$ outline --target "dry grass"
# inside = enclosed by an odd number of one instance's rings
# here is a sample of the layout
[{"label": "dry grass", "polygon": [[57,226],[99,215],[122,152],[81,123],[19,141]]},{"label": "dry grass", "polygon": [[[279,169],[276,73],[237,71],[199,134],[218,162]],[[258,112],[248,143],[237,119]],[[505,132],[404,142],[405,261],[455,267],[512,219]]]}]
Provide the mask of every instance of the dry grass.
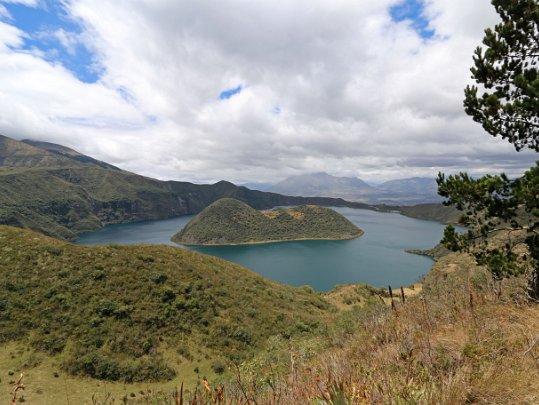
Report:
[{"label": "dry grass", "polygon": [[[205,376],[215,385],[224,377],[218,376],[212,371],[212,359],[204,359],[194,362],[189,362],[184,359],[181,363],[177,362],[178,355],[171,351],[164,354],[165,358],[173,365],[177,373],[177,377],[167,382],[135,383],[131,384],[101,381],[95,379],[70,376],[61,371],[59,359],[37,354],[18,343],[8,343],[0,346],[0,397],[5,399],[4,403],[8,403],[11,398],[19,370],[24,371],[24,379],[25,391],[18,391],[17,404],[22,403],[19,398],[24,397],[24,403],[32,405],[83,405],[106,404],[122,404],[125,397],[128,404],[154,404],[158,399],[164,404],[169,404],[165,400],[172,400],[175,389],[185,383],[184,396],[187,400],[195,390],[198,381]],[[199,372],[195,373],[194,368],[198,368]]]},{"label": "dry grass", "polygon": [[[353,336],[337,344],[314,360],[302,364],[295,362],[279,387],[279,404],[462,404],[467,403],[490,404],[539,404],[539,307],[527,303],[524,298],[524,281],[516,278],[499,284],[494,282],[486,271],[474,265],[471,259],[464,255],[451,255],[439,261],[425,281],[422,293],[403,304],[395,298],[395,309],[391,311],[387,306],[367,307],[357,312],[356,331]],[[266,394],[252,392],[251,396],[261,403],[278,403],[272,400],[274,388],[268,388]]]}]

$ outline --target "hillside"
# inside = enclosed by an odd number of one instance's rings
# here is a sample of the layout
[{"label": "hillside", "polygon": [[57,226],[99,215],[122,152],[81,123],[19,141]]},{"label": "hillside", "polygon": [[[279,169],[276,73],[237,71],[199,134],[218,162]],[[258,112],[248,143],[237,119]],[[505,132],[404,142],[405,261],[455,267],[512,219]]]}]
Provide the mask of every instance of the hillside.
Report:
[{"label": "hillside", "polygon": [[[0,370],[2,377],[25,371],[25,399],[30,403],[51,404],[68,403],[109,405],[113,403],[143,404],[170,403],[215,403],[215,392],[224,386],[223,403],[275,403],[290,405],[307,403],[350,404],[408,403],[413,404],[535,404],[539,399],[538,338],[539,308],[526,297],[526,279],[520,277],[497,281],[467,255],[451,253],[443,256],[421,283],[405,289],[405,302],[394,289],[393,307],[387,291],[363,285],[338,286],[322,298],[306,289],[280,286],[265,281],[240,268],[240,274],[228,274],[232,267],[225,262],[173,248],[149,250],[139,246],[128,252],[136,257],[128,261],[121,247],[79,248],[22,230],[0,227],[0,251],[8,252],[11,269],[8,274],[0,272],[3,281],[0,305],[0,331],[4,331],[8,314],[21,319],[17,341],[0,344]],[[149,356],[162,357],[178,375],[169,382],[134,384],[99,383],[95,380],[65,375],[64,359],[69,358],[70,345],[61,354],[49,355],[36,345],[40,339],[47,344],[63,341],[54,334],[31,333],[36,328],[43,333],[52,321],[59,331],[66,331],[80,312],[99,333],[113,325],[139,330],[141,318],[153,320],[143,338],[159,335],[157,351],[134,361],[144,365]],[[214,348],[213,321],[224,318],[223,313],[255,334],[262,328],[260,335],[273,328],[275,334],[241,363],[222,361],[236,372],[227,375],[211,373],[209,364],[229,353],[229,343],[220,350]],[[182,283],[195,281],[188,296],[200,304],[189,307],[203,312],[208,298],[220,313],[206,326],[203,318],[182,320],[186,328],[154,321],[158,319],[173,320],[177,298],[171,304],[162,299],[148,302],[149,297],[174,283],[179,274]],[[105,305],[90,297],[89,305],[100,304],[91,315],[76,307],[69,289],[85,287],[89,278],[97,298],[102,299],[102,285],[112,291],[112,301],[134,298],[126,278],[132,276],[135,292],[144,291],[142,303],[131,301],[126,304],[130,320],[123,318],[126,308]],[[108,357],[111,348],[128,347],[139,337],[130,336],[119,346],[113,333],[100,348]],[[66,257],[81,259],[82,271],[64,272]],[[24,260],[39,263],[31,273],[13,264]],[[104,269],[86,267],[85,255],[107,265]],[[20,294],[31,285],[37,296],[27,303]],[[183,329],[181,344],[177,350],[173,337],[175,328]],[[52,288],[36,281],[39,273],[53,282]],[[4,378],[0,387],[0,398],[9,398]],[[74,333],[88,333],[85,322],[80,322]],[[183,402],[174,391],[184,381]],[[27,320],[36,315],[38,309],[40,318],[39,327]],[[260,308],[252,305],[263,305],[273,314],[265,318]],[[91,330],[89,338],[82,341],[93,351]],[[101,356],[82,356],[88,366],[88,359],[103,360]],[[284,311],[286,321],[280,325],[278,311]],[[237,307],[257,310],[245,315]],[[165,266],[156,273],[150,265]],[[203,377],[208,377],[208,389],[201,383]],[[193,367],[205,363],[203,373]],[[220,265],[217,269],[205,268],[210,263]],[[200,351],[200,341],[211,346]],[[106,362],[102,370],[116,369]],[[74,256],[72,249],[81,250],[84,254]],[[328,308],[328,300],[341,310]],[[46,271],[52,265],[58,273]],[[207,328],[199,335],[196,328]],[[72,318],[66,316],[67,311],[76,315]],[[51,375],[58,370],[60,379]],[[230,289],[230,295],[218,293]],[[51,315],[59,308],[59,317]],[[194,285],[204,285],[199,291]]]},{"label": "hillside", "polygon": [[459,220],[462,215],[462,213],[452,206],[445,206],[441,204],[420,204],[412,206],[403,206],[395,208],[402,214],[413,218],[429,220],[435,221],[446,224],[455,224],[459,223]]},{"label": "hillside", "polygon": [[[539,325],[539,305],[527,301],[524,277],[495,282],[486,270],[475,265],[473,260],[465,254],[449,254],[438,261],[424,281],[420,293],[403,302],[397,294],[394,299],[394,307],[381,305],[353,308],[346,321],[340,321],[345,334],[335,340],[333,347],[314,357],[294,362],[293,371],[284,374],[280,381],[280,404],[288,405],[303,403],[344,404],[536,404],[539,400],[539,369],[537,365],[539,350],[537,332]],[[259,403],[270,403],[272,390],[265,391],[260,386],[248,392]]]},{"label": "hillside", "polygon": [[0,167],[16,167],[20,168],[25,167],[50,167],[67,166],[73,163],[70,159],[54,154],[28,144],[14,140],[10,138],[0,135]]},{"label": "hillside", "polygon": [[65,146],[47,142],[30,140],[26,139],[27,140],[22,140],[22,142],[35,147],[51,153],[72,160],[71,164],[76,163],[91,164],[100,167],[113,170],[121,170],[117,167],[102,161],[97,160],[89,156],[81,154],[81,153]]},{"label": "hillside", "polygon": [[173,236],[172,241],[181,244],[212,245],[242,244],[285,241],[290,240],[301,240],[330,239],[334,240],[351,239],[362,235],[362,231],[341,215],[331,209],[315,206],[302,206],[285,209],[276,209],[264,212],[258,211],[235,199],[225,198],[217,201],[205,209],[186,225],[180,232]]},{"label": "hillside", "polygon": [[[195,353],[203,353],[215,360],[241,360],[251,357],[271,335],[290,336],[320,329],[331,305],[310,289],[290,287],[271,282],[246,269],[220,259],[173,247],[159,246],[122,246],[80,247],[42,236],[33,232],[12,227],[0,226],[0,346],[17,341],[41,358],[51,356],[55,358],[59,369],[71,375],[85,376],[114,381],[163,381],[174,377],[177,360],[190,363],[196,368]],[[171,363],[170,352],[176,360]]]},{"label": "hillside", "polygon": [[196,214],[219,198],[230,197],[243,201],[257,209],[267,209],[275,206],[309,204],[332,206],[346,206],[358,208],[369,208],[366,204],[348,202],[341,199],[288,197],[279,194],[256,191],[224,181],[209,185],[198,185],[186,182],[162,181],[127,172],[79,153],[63,146],[41,142],[27,141],[22,142],[0,136],[0,224],[29,228],[57,238],[75,240],[79,232],[95,230],[107,224],[167,218],[181,215]]}]

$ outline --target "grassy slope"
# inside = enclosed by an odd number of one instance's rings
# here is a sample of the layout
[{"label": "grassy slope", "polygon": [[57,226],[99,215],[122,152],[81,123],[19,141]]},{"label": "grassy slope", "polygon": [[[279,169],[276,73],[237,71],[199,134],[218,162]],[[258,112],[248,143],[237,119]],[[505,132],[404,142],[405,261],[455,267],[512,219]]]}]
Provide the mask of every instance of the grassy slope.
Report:
[{"label": "grassy slope", "polygon": [[[255,358],[242,364],[242,380],[248,396],[256,398],[258,403],[268,403],[276,394],[281,404],[311,403],[347,398],[359,403],[432,403],[440,404],[479,403],[536,403],[539,399],[539,346],[536,333],[539,328],[539,307],[524,300],[525,280],[517,278],[496,285],[488,273],[464,254],[450,254],[441,258],[424,281],[419,295],[408,299],[404,305],[397,301],[395,311],[380,303],[379,294],[387,301],[387,294],[366,286],[342,286],[326,296],[329,301],[349,311],[337,316],[308,305],[312,313],[285,329],[300,331],[308,328],[312,319],[328,319],[328,323],[337,322],[337,327],[318,336],[300,333],[294,343],[280,336],[268,339],[264,350],[255,352]],[[197,376],[193,370],[197,364],[200,368],[199,378],[207,375],[214,387],[219,378],[210,370],[217,352],[213,347],[201,347],[200,342],[212,340],[196,334],[185,339],[191,361],[182,356],[168,331],[157,352],[178,374],[175,379],[165,383],[123,384],[71,377],[62,370],[63,354],[52,356],[36,349],[34,337],[45,336],[30,333],[28,337],[2,344],[0,352],[0,398],[8,398],[9,382],[15,380],[18,369],[26,370],[27,401],[46,404],[90,403],[92,394],[96,393],[103,399],[108,391],[118,400],[133,392],[139,400],[148,389],[168,392],[184,380],[191,389]],[[27,232],[4,227],[0,247],[3,257],[11,258],[1,269],[9,268],[7,275],[1,271],[2,294],[10,294],[22,285],[34,282],[37,274],[59,261],[57,277],[44,278],[49,284],[73,282],[72,276],[62,273],[63,257],[83,252],[72,257],[82,258],[87,254],[94,264],[103,252],[114,255],[123,249],[116,247],[92,249],[71,246]],[[23,321],[39,305],[31,295],[29,301],[15,292],[16,313]],[[310,297],[320,297],[305,290],[279,287],[305,298],[304,303],[290,302],[290,316],[298,308],[304,308]],[[151,259],[137,257],[128,263],[143,267],[133,272],[128,266],[122,268],[132,277],[139,273],[148,274],[144,264],[152,264]],[[228,399],[243,398],[236,384],[228,382],[226,390]],[[251,287],[241,277],[234,295],[247,293]],[[12,261],[33,263],[25,271],[13,265]],[[102,269],[91,267],[84,269],[99,279]],[[43,326],[49,322],[46,312],[39,317]],[[249,308],[247,299],[233,304]],[[49,309],[55,304],[56,298],[47,298]],[[161,257],[165,251],[156,248]],[[53,371],[59,372],[59,378],[54,377]],[[273,323],[276,332],[281,326]],[[128,288],[121,293],[129,296]],[[158,283],[152,290],[159,291]],[[150,400],[139,403],[157,403]],[[231,279],[238,276],[231,272]],[[203,272],[206,278],[212,274]],[[60,301],[67,302],[65,295]]]},{"label": "grassy slope", "polygon": [[[539,328],[539,305],[526,302],[524,278],[516,278],[495,284],[488,272],[475,264],[468,255],[452,253],[441,258],[423,282],[421,292],[402,304],[396,296],[394,312],[389,306],[372,306],[353,309],[349,321],[343,324],[350,332],[334,342],[333,348],[300,364],[296,362],[293,380],[285,375],[280,377],[283,383],[280,404],[313,403],[380,403],[463,404],[467,403],[490,404],[530,404],[539,402],[539,346],[537,335]],[[269,400],[274,393],[260,387],[252,393],[260,404]]]},{"label": "grassy slope", "polygon": [[167,380],[175,364],[168,364],[163,354],[168,351],[174,353],[177,359],[192,360],[194,347],[215,359],[245,359],[262,346],[268,337],[275,334],[290,336],[307,331],[323,330],[322,320],[329,312],[330,304],[312,290],[285,286],[268,281],[248,270],[220,259],[173,247],[157,246],[125,246],[79,247],[16,228],[1,226],[0,231],[0,342],[22,342],[28,349],[46,357],[53,356],[59,368],[75,375],[86,375],[112,380]]},{"label": "grassy slope", "polygon": [[362,231],[341,215],[331,209],[314,206],[303,206],[287,209],[277,209],[265,212],[258,211],[235,199],[225,198],[217,201],[208,207],[196,217],[182,230],[171,239],[177,243],[192,244],[234,244],[268,242],[305,239],[348,239],[360,236]]},{"label": "grassy slope", "polygon": [[13,139],[0,135],[0,166],[5,167],[27,168],[32,167],[55,167],[68,166],[72,164],[72,160],[68,157],[50,153],[41,149],[25,143],[13,140]]},{"label": "grassy slope", "polygon": [[[242,386],[245,395],[259,403],[297,404],[301,403],[378,404],[382,403],[423,404],[536,404],[539,400],[539,344],[537,338],[539,327],[539,306],[525,301],[524,294],[525,280],[518,277],[495,285],[488,272],[476,266],[471,258],[463,254],[449,254],[440,259],[418,289],[420,293],[413,296],[413,290],[407,291],[408,298],[404,304],[395,298],[395,311],[380,299],[388,300],[387,293],[365,286],[343,286],[325,296],[336,305],[348,310],[335,317],[336,327],[325,337],[307,337],[292,344],[279,339],[269,340],[266,348],[240,367]],[[235,381],[226,382],[226,400],[237,404],[246,397]],[[170,394],[167,401],[157,402],[154,396],[137,404],[175,404]],[[107,392],[107,387],[94,386],[95,392]],[[171,385],[161,385],[162,391],[169,392]],[[120,399],[122,391],[116,387],[116,399]],[[61,394],[62,382],[57,380],[57,389]],[[123,392],[131,392],[134,386],[128,385]],[[194,398],[192,389],[184,398]],[[15,358],[24,354],[13,352]],[[98,401],[99,405],[113,402]]]}]

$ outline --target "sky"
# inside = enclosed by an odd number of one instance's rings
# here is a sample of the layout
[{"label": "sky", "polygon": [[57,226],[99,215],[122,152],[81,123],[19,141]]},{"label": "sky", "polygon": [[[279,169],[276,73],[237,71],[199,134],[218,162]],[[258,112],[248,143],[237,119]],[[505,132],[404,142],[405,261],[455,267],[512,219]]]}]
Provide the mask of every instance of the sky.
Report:
[{"label": "sky", "polygon": [[124,169],[155,178],[210,183],[223,179],[235,182],[275,182],[292,175],[324,171],[337,176],[359,177],[372,182],[415,176],[435,177],[439,170],[449,174],[464,171],[477,175],[503,172],[517,177],[538,158],[532,151],[517,153],[508,142],[489,136],[462,111],[463,88],[471,82],[472,50],[482,42],[483,30],[499,21],[489,0],[87,0],[0,0],[0,133],[16,139],[32,139],[59,143]]}]

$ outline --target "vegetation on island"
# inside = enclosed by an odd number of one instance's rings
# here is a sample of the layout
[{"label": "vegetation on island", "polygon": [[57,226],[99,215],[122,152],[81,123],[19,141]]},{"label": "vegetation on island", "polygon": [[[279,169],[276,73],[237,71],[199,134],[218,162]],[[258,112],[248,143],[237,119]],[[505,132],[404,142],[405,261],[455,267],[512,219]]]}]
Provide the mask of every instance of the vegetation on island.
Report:
[{"label": "vegetation on island", "polygon": [[313,240],[320,239],[337,240],[350,239],[361,236],[363,232],[347,219],[332,209],[317,206],[307,205],[291,208],[280,208],[268,211],[259,211],[238,200],[226,198],[215,202],[200,213],[171,239],[178,244],[212,245],[241,244],[273,242],[296,240]]}]

